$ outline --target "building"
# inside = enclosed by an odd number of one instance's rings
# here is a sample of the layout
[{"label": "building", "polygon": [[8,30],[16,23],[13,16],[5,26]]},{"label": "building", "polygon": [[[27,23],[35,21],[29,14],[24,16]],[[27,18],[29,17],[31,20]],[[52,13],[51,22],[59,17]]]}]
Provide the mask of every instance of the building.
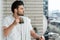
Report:
[{"label": "building", "polygon": [[[44,14],[43,9],[43,0],[21,0],[24,1],[25,5],[25,16],[27,16],[32,20],[32,24],[33,28],[36,28],[37,29],[37,33],[40,35],[43,35],[43,12]],[[11,4],[16,0],[3,0],[3,18],[8,15],[11,15],[12,14],[11,9],[10,10]]]}]

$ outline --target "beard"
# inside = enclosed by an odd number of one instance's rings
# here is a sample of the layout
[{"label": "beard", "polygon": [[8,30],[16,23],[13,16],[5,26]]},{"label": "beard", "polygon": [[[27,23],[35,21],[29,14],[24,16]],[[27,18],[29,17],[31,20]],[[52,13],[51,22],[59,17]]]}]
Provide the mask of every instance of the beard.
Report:
[{"label": "beard", "polygon": [[[19,21],[20,24],[24,23],[24,22],[23,18],[20,18],[20,23]],[[18,16],[24,16],[24,14],[17,13]]]},{"label": "beard", "polygon": [[24,16],[24,14],[17,13],[18,16]]}]

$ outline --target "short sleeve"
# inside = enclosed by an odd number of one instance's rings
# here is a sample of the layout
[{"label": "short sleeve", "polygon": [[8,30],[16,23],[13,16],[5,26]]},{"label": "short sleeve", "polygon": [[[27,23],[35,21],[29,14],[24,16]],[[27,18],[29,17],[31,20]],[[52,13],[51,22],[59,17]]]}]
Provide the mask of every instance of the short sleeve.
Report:
[{"label": "short sleeve", "polygon": [[29,28],[29,30],[33,30],[32,23],[31,25],[31,20],[29,18],[29,24],[28,22]]},{"label": "short sleeve", "polygon": [[31,24],[29,24],[29,30],[33,30],[33,28]]},{"label": "short sleeve", "polygon": [[4,26],[8,27],[9,25],[9,21],[7,17],[3,19],[2,21],[2,25],[4,28]]}]

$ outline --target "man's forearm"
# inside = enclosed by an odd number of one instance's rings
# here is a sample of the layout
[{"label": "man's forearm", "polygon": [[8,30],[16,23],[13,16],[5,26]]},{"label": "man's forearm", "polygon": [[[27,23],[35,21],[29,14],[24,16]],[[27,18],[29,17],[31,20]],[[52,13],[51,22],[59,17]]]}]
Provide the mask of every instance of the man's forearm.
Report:
[{"label": "man's forearm", "polygon": [[31,32],[31,36],[36,39],[36,38],[40,38],[40,36],[35,33],[33,29]]},{"label": "man's forearm", "polygon": [[40,36],[36,34],[34,30],[31,30],[30,32],[32,37],[36,39],[37,40],[45,40],[44,36]]},{"label": "man's forearm", "polygon": [[9,34],[10,32],[14,27],[16,25],[12,24],[8,27],[9,28],[4,29],[4,36],[10,35]]}]

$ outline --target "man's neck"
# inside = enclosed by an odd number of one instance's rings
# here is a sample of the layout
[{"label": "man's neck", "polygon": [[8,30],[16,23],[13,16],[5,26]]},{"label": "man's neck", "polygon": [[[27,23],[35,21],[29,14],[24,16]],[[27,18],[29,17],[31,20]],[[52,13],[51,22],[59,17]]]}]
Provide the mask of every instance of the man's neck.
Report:
[{"label": "man's neck", "polygon": [[13,14],[13,17],[16,18],[19,16]]}]

